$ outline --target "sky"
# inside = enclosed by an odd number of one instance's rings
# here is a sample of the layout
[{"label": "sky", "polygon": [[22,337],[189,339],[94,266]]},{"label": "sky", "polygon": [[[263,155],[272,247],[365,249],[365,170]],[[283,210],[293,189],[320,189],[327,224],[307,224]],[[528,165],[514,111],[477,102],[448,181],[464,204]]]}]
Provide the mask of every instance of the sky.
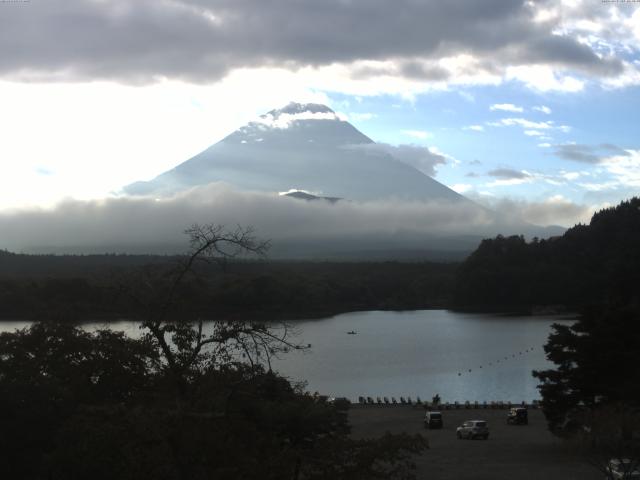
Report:
[{"label": "sky", "polygon": [[521,211],[525,220],[569,226],[588,219],[594,211],[638,194],[640,185],[640,2],[602,0],[485,0],[477,3],[466,0],[136,0],[32,0],[0,2],[0,215],[68,207],[69,203],[117,200],[120,187],[138,180],[147,180],[179,164],[263,113],[293,101],[325,103],[376,142],[401,147],[423,147],[445,161],[425,166],[425,173],[460,193],[487,206]]}]

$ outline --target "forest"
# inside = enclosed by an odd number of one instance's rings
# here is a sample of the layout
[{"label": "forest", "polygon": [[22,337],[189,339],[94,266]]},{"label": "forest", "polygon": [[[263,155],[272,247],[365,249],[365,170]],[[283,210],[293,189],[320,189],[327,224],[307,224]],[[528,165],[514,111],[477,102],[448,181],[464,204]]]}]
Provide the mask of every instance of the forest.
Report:
[{"label": "forest", "polygon": [[[262,318],[313,318],[342,312],[369,309],[404,309],[441,308],[450,303],[456,266],[452,263],[363,262],[293,262],[252,259],[200,265],[198,279],[191,281],[185,292],[204,318],[213,318],[220,315],[234,316],[249,315]],[[135,307],[122,289],[137,276],[168,271],[184,257],[117,255],[63,256],[43,255],[35,256],[0,252],[0,319],[62,319],[76,321],[130,317]]]},{"label": "forest", "polygon": [[474,310],[501,311],[530,311],[537,306],[556,306],[561,309],[576,312],[591,305],[600,305],[606,303],[637,303],[640,277],[640,199],[636,197],[595,213],[588,225],[579,224],[568,230],[561,236],[527,242],[522,236],[499,237],[483,240],[479,246],[460,266],[456,273],[453,301],[455,308]]}]

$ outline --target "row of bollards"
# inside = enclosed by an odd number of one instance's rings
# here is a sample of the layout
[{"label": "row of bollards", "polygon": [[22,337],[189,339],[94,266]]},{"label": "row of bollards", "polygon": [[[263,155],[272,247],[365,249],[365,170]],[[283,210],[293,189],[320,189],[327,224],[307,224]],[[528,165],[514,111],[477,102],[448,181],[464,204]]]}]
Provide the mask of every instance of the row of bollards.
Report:
[{"label": "row of bollards", "polygon": [[539,408],[539,400],[533,400],[530,404],[525,401],[518,403],[500,401],[480,402],[476,401],[472,402],[470,401],[460,402],[456,401],[452,402],[436,402],[438,403],[423,401],[417,396],[415,401],[410,397],[401,396],[398,400],[394,397],[378,397],[374,398],[369,396],[358,396],[358,404],[363,405],[421,405],[426,409],[440,409],[444,410],[461,409],[509,409],[515,407],[523,407],[536,409]]},{"label": "row of bollards", "polygon": [[390,398],[385,396],[381,398],[382,397],[376,397],[375,402],[372,397],[368,396],[367,397],[360,396],[358,399],[358,403],[364,405],[366,404],[371,405],[377,404],[378,405],[399,405],[397,404],[406,405],[422,405],[423,403],[419,396],[414,402],[411,397],[406,397],[401,396],[397,401],[395,397]]}]

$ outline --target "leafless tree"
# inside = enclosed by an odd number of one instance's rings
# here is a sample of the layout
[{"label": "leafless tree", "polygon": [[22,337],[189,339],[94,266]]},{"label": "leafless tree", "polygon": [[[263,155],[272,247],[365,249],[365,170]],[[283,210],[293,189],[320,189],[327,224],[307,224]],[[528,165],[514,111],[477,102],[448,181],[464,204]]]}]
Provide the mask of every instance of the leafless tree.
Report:
[{"label": "leafless tree", "polygon": [[251,365],[265,365],[270,371],[272,357],[289,350],[306,348],[292,340],[292,329],[287,323],[281,322],[276,326],[249,319],[216,319],[206,323],[191,307],[188,300],[189,290],[200,281],[199,265],[212,263],[223,264],[228,260],[247,257],[264,258],[269,248],[269,241],[258,240],[251,227],[238,226],[231,230],[222,225],[210,224],[202,225],[196,224],[184,231],[189,237],[190,251],[169,268],[147,267],[134,281],[136,288],[127,287],[129,293],[137,304],[142,317],[141,327],[146,340],[153,343],[161,351],[165,369],[175,383],[179,395],[185,395],[190,378],[208,368],[215,368],[235,362],[245,362]]}]

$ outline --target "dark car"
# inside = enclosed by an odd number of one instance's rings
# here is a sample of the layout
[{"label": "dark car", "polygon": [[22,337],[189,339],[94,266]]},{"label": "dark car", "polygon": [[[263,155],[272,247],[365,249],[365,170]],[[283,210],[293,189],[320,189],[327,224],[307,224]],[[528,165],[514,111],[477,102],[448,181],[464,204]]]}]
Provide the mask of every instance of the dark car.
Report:
[{"label": "dark car", "polygon": [[438,411],[429,411],[425,413],[424,424],[425,428],[430,429],[441,429],[443,426],[443,422],[442,413]]},{"label": "dark car", "polygon": [[465,422],[456,429],[456,434],[458,439],[464,439],[462,438],[473,439],[479,438],[487,440],[489,436],[489,431],[487,422],[483,420],[470,420]]},{"label": "dark car", "polygon": [[511,408],[508,413],[507,418],[507,424],[518,425],[528,425],[528,412],[526,408],[518,407],[516,408]]}]

